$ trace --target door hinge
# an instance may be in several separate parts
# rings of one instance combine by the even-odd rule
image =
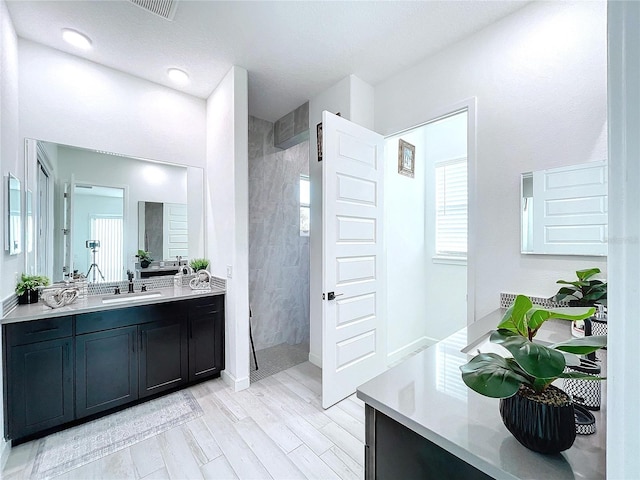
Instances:
[[[68,235],[69,233],[69,229],[63,228],[62,231],[63,235]]]
[[[63,198],[69,198],[69,193],[65,192],[63,194]]]
[[[322,294],[322,299],[325,300],[325,293]]]

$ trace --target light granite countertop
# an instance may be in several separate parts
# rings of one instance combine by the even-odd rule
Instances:
[[[94,295],[79,299],[70,305],[54,309],[47,306],[41,301],[35,304],[19,305],[2,319],[2,325],[7,324],[33,320],[51,318],[92,312],[118,309],[135,306],[163,303],[193,298],[226,294],[224,289],[216,288],[209,290],[193,290],[187,286],[155,289],[145,292],[149,294],[160,293],[160,296],[144,298],[131,296],[129,301],[117,303],[110,303],[106,304],[102,303],[103,298],[114,298],[116,295]],[[124,298],[131,294],[122,293],[120,298]]]
[[[504,310],[497,310],[478,321],[408,359],[358,388],[357,396],[367,404],[402,424],[487,474],[498,479],[605,479],[606,447],[606,382],[602,382],[602,406],[600,411],[592,412],[596,419],[596,433],[592,435],[578,435],[572,447],[558,455],[543,455],[525,448],[506,430],[499,413],[499,400],[485,397],[469,389],[462,381],[459,367],[467,362],[475,352],[475,347],[467,354],[460,351],[468,345],[482,342],[487,333],[496,328]],[[570,323],[561,321],[549,321],[544,324],[536,338],[543,341],[558,342],[570,337]],[[602,363],[603,376],[605,372],[606,353],[600,350],[597,354]]]

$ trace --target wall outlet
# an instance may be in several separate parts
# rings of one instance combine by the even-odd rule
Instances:
[[[227,278],[231,279],[232,277],[232,266],[228,265],[227,264],[226,270],[227,268]]]

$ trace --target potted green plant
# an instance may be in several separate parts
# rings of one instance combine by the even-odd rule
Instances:
[[[138,252],[136,256],[139,260],[141,268],[148,268],[153,259],[148,251],[142,250],[138,250]]]
[[[547,346],[532,341],[542,325],[547,319],[581,320],[594,314],[595,308],[568,307],[555,309],[546,309],[534,306],[529,298],[519,294],[490,337],[490,341],[505,348],[512,355],[504,357],[494,353],[479,353],[466,364],[460,367],[463,380],[468,387],[483,395],[500,399],[500,413],[505,425],[518,441],[528,448],[541,453],[557,453],[570,447],[575,439],[575,414],[571,397],[551,383],[559,378],[598,380],[603,378],[579,372],[565,372],[566,365],[580,365],[579,355],[587,355],[606,345],[606,336],[594,336],[578,338]]]
[[[18,303],[23,304],[38,303],[38,287],[49,286],[50,282],[49,277],[38,275],[28,275],[23,273],[20,280],[16,285],[15,292],[18,297]]]
[[[591,278],[601,272],[599,268],[593,268],[589,269],[581,270],[576,271],[577,281],[558,280],[556,283],[566,285],[565,287],[561,287],[559,290],[551,299],[557,302],[568,301],[571,306],[593,306],[597,303],[606,303],[607,297],[607,283],[603,281]]]
[[[209,260],[205,258],[195,258],[190,261],[190,267],[194,270],[192,271],[197,272],[201,270],[207,270],[209,266]]]
[[[607,299],[607,283],[601,280],[591,278],[601,272],[599,268],[590,268],[576,271],[577,281],[558,280],[556,283],[564,285],[550,300],[558,302],[568,301],[570,306],[596,306],[597,304],[606,305]],[[590,319],[588,335],[592,334],[607,334],[607,328],[606,317],[599,315]],[[572,332],[577,336],[583,336],[585,333],[585,326],[583,321],[574,321]]]

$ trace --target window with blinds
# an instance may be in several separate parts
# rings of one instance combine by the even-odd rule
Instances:
[[[95,262],[106,282],[122,280],[124,268],[123,263],[123,218],[121,217],[95,215],[91,217],[91,239],[100,241],[100,247],[96,250]]]
[[[437,163],[435,168],[436,220],[436,257],[449,258],[464,260],[467,255],[467,206],[468,202],[467,185],[467,158],[461,158],[453,160]]]
[[[299,191],[300,195],[300,236],[309,236],[310,226],[310,181],[308,176],[304,175],[300,175]]]

